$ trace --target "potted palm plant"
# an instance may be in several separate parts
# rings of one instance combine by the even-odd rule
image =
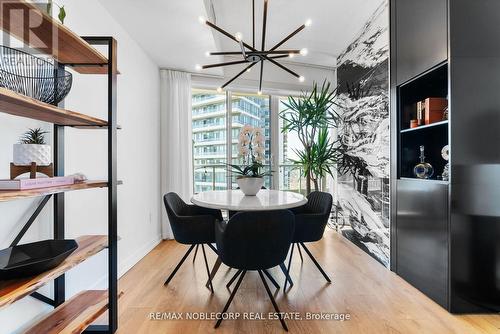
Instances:
[[[13,163],[17,166],[25,166],[29,165],[33,162],[40,166],[47,166],[51,164],[51,149],[50,145],[47,145],[45,141],[45,135],[49,132],[43,131],[40,127],[35,129],[29,129],[20,139],[19,143],[13,145]]]
[[[231,172],[237,175],[236,182],[243,193],[247,196],[255,196],[263,186],[264,182],[264,177],[270,175],[270,172],[261,172],[261,169],[264,167],[262,163],[265,159],[265,136],[262,129],[257,127],[253,127],[250,125],[245,125],[240,132],[238,142],[238,147],[239,155],[242,160],[242,165],[228,164],[231,168]]]
[[[287,108],[280,113],[280,116],[283,120],[282,132],[295,132],[302,145],[302,149],[295,149],[294,151],[299,158],[291,161],[298,167],[301,167],[306,181],[306,192],[308,195],[311,191],[311,183],[313,183],[315,190],[320,190],[320,182],[324,179],[326,175],[333,175],[333,167],[335,163],[335,158],[337,154],[336,143],[329,138],[329,129],[336,126],[337,115],[333,109],[335,103],[336,89],[332,89],[329,82],[324,81],[321,86],[314,82],[311,92],[303,92],[299,97],[289,96],[288,101],[283,103]]]

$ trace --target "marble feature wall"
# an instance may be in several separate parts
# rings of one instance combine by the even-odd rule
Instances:
[[[337,225],[343,235],[383,264],[388,267],[390,259],[389,224],[389,158],[390,154],[389,107],[389,76],[388,67],[389,45],[389,10],[387,1],[383,1],[367,22],[357,37],[337,59],[338,100],[340,120],[338,130],[340,146],[340,157],[338,161],[338,183],[337,190],[338,208]]]

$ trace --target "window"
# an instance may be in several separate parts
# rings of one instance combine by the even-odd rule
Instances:
[[[302,176],[302,169],[295,166],[292,161],[298,159],[295,150],[299,150],[303,147],[296,133],[294,132],[281,132],[281,130],[285,124],[283,119],[279,118],[279,126],[280,130],[279,137],[279,190],[287,190],[297,192],[305,192],[306,185],[305,184],[305,180]],[[281,97],[279,100],[279,113],[287,109],[286,105],[283,103],[287,101],[287,97]]]
[[[239,158],[237,146],[239,133],[241,129],[244,125],[249,124],[255,127],[260,127],[264,130],[266,138],[266,147],[264,167],[263,171],[271,171],[271,148],[270,144],[271,140],[270,125],[270,97],[262,95],[249,95],[234,93],[231,96],[232,101],[231,105],[232,129],[231,133],[232,145],[231,159],[233,164],[239,164],[241,159]],[[269,176],[265,178],[264,186],[270,190],[272,183],[272,177]],[[232,175],[232,187],[233,189],[237,187],[236,180],[236,175]]]
[[[302,169],[294,166],[292,161],[298,158],[294,151],[302,149],[302,144],[294,132],[280,132],[284,125],[283,121],[278,114],[287,108],[285,104],[287,97],[272,98],[276,105],[272,105],[270,96],[245,94],[236,92],[217,93],[216,91],[193,89],[192,98],[192,131],[193,135],[194,191],[223,190],[237,187],[235,175],[231,175],[227,170],[227,162],[237,164],[241,162],[237,151],[238,138],[241,128],[247,124],[263,128],[266,136],[265,171],[274,171],[274,175],[265,178],[265,186],[269,189],[277,189],[305,193],[306,184]],[[271,137],[271,122],[278,125],[275,141]],[[328,190],[324,181],[322,188]],[[271,142],[276,142],[276,147],[272,147]],[[278,110],[274,114],[273,106]]]
[[[225,141],[226,125],[226,98],[225,94],[220,94],[214,91],[193,90],[192,95],[192,131],[193,147],[194,191],[199,192],[211,190],[222,190],[227,189],[226,154],[226,145]]]

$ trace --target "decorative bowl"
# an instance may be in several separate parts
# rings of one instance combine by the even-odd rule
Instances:
[[[57,104],[64,99],[71,89],[72,83],[72,74],[65,70],[59,70],[50,62],[22,51],[4,46],[0,46],[0,86],[37,100],[51,104]]]
[[[79,247],[75,240],[69,240],[47,240],[15,246],[0,250],[0,280],[26,277],[33,276],[56,267],[61,263],[73,252]]]
[[[241,177],[236,179],[236,181],[241,191],[247,196],[254,196],[259,192],[262,187],[264,183],[264,178],[260,177]]]

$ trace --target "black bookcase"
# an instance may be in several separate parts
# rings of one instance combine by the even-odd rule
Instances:
[[[500,29],[500,2],[495,0],[421,0],[390,0],[391,80],[391,269],[445,308],[455,313],[500,312],[500,204],[500,155],[496,148],[500,142],[500,44],[498,36]],[[415,118],[416,102],[429,97],[448,98],[449,117],[445,120],[411,129],[408,121]],[[436,174],[430,179],[423,180],[415,178],[412,168],[419,162],[419,145],[425,145],[426,159],[434,168]],[[450,176],[447,182],[439,178],[446,162],[441,156],[441,148],[450,144]]]

